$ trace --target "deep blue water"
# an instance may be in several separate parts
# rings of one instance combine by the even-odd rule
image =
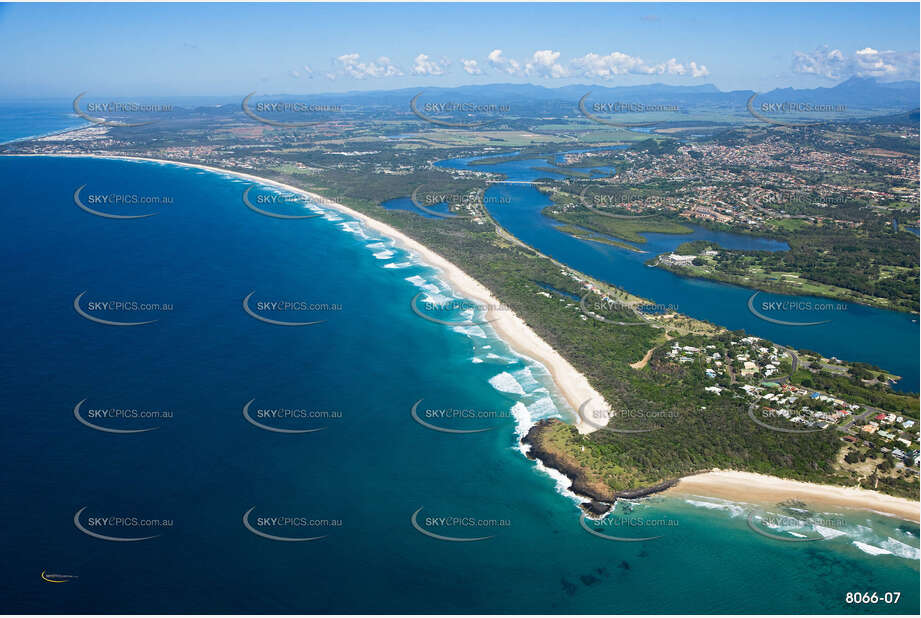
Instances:
[[[0,159],[6,240],[0,247],[5,264],[0,383],[7,406],[0,443],[5,535],[0,607],[9,612],[100,613],[226,612],[231,613],[495,612],[506,613],[861,612],[843,601],[847,591],[902,591],[900,605],[873,607],[876,613],[918,613],[918,527],[866,513],[846,513],[845,535],[813,543],[785,543],[753,534],[742,507],[712,499],[656,498],[637,506],[632,518],[671,522],[653,542],[621,543],[594,537],[581,528],[575,503],[516,449],[516,432],[541,416],[561,415],[542,370],[516,359],[501,342],[479,328],[448,327],[420,319],[408,303],[421,290],[434,302],[451,297],[432,270],[392,243],[335,214],[297,221],[268,218],[246,209],[240,196],[250,183],[176,166],[54,158]],[[410,407],[421,398],[425,406],[501,411],[498,420],[431,420],[453,428],[496,427],[493,431],[458,436],[432,431],[411,420]],[[106,212],[159,213],[147,219],[115,220],[93,216],[74,205],[73,190],[86,183],[83,195],[171,196],[170,205],[98,207]],[[279,420],[277,428],[325,428],[299,435],[264,431],[243,419],[242,406],[253,398],[257,407],[337,411],[342,417]],[[107,408],[173,411],[173,418],[96,420],[97,425],[123,429],[159,427],[148,433],[122,435],[95,431],[74,419],[74,405],[85,398],[84,410]],[[241,300],[251,292],[255,301],[293,300],[327,304],[322,310],[261,313],[285,321],[326,320],[309,327],[266,325],[244,313]],[[103,311],[90,303],[107,300],[168,303],[170,311]],[[259,530],[281,536],[328,536],[316,542],[279,542],[257,536],[243,527],[242,515],[250,509]],[[409,516],[421,507],[423,528],[450,537],[494,536],[468,544],[435,540],[412,529]],[[74,311],[74,298],[86,289],[80,309],[114,321],[159,320],[145,326],[115,327],[88,321]],[[439,526],[424,519],[433,516],[504,520],[509,525]],[[78,523],[108,536],[159,536],[140,542],[106,542],[77,530],[73,515],[86,506]],[[273,526],[256,516],[338,520],[342,525]],[[168,520],[160,527],[109,525],[102,516]],[[79,577],[56,585],[42,580],[41,572]],[[608,529],[607,534],[640,536],[650,528]],[[870,557],[854,541],[895,552]],[[286,204],[286,214],[316,211]],[[274,195],[257,187],[252,199]]]
[[[38,136],[46,135],[84,126],[89,126],[87,122],[73,113],[71,102],[64,100],[52,100],[12,101],[0,101],[0,143]]]
[[[487,208],[501,225],[524,242],[586,274],[607,281],[659,304],[675,306],[681,313],[732,329],[741,329],[784,345],[813,350],[845,360],[867,362],[903,376],[894,388],[906,392],[919,392],[919,327],[917,316],[822,298],[760,293],[754,307],[769,317],[790,322],[829,322],[814,326],[795,326],[779,325],[756,317],[747,307],[753,290],[716,282],[678,276],[659,268],[647,267],[644,262],[689,240],[711,240],[728,249],[787,250],[786,244],[772,239],[707,230],[693,225],[694,233],[685,235],[643,234],[648,242],[638,245],[644,253],[574,238],[557,230],[555,222],[541,214],[541,210],[552,203],[546,195],[527,184],[496,184],[487,190]],[[531,181],[548,174],[534,170],[535,161],[516,161],[492,166],[476,166],[471,169],[508,174],[508,180]],[[446,168],[465,168],[470,159],[453,159],[438,163]],[[769,303],[776,302],[797,303],[797,309],[772,310]]]

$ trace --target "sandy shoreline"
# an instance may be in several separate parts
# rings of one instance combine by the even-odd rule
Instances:
[[[322,196],[291,185],[249,174],[205,165],[150,158],[113,155],[39,154],[16,154],[3,156],[40,156],[109,159],[148,162],[181,166],[224,174],[283,189],[294,194],[306,196],[318,204],[338,211],[358,220],[364,225],[392,239],[404,248],[418,254],[426,264],[437,269],[444,280],[456,293],[482,304],[487,308],[487,320],[498,336],[518,354],[541,364],[549,371],[558,390],[575,412],[584,401],[591,400],[597,404],[604,401],[600,394],[591,387],[587,379],[554,349],[537,335],[524,321],[497,300],[488,289],[447,259],[393,227],[346,206],[332,201]],[[588,433],[598,428],[583,422],[579,415],[575,414],[575,424],[580,433]]]
[[[801,501],[809,505],[821,505],[874,511],[914,522],[921,522],[921,503],[865,489],[815,484],[752,473],[727,470],[716,470],[680,479],[678,485],[666,491],[663,495],[698,495],[759,504],[771,505],[792,499]]]

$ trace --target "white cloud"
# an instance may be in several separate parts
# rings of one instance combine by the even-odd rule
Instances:
[[[607,80],[623,75],[668,75],[698,78],[708,76],[709,72],[706,66],[693,61],[683,63],[674,58],[658,63],[650,63],[638,57],[616,51],[606,55],[591,53],[568,60],[563,60],[561,52],[548,49],[534,51],[528,59],[520,60],[506,56],[502,49],[495,49],[488,54],[484,63],[474,59],[461,58],[460,63],[466,75],[483,75],[488,70],[518,77],[530,77],[546,79],[558,79],[576,77]],[[374,61],[364,62],[356,52],[336,57],[337,70],[324,75],[331,80],[343,77],[358,79],[404,76],[404,72],[387,57],[383,56]],[[438,76],[446,74],[451,63],[446,57],[438,60],[420,52],[414,59],[409,74],[419,76]],[[863,63],[880,71],[885,71],[885,64],[875,55],[880,53],[868,48],[861,51]],[[312,78],[313,72],[309,66],[304,66],[302,74]],[[298,71],[293,71],[295,77]]]
[[[839,49],[830,50],[826,47],[810,53],[795,51],[793,55],[792,70],[796,73],[819,75],[831,79],[841,79],[848,71],[848,61]]]
[[[488,54],[488,59],[491,66],[496,69],[511,75],[519,76],[523,74],[522,67],[518,61],[504,57],[501,49],[496,49]]]
[[[479,75],[483,73],[476,60],[468,59],[460,59],[464,70],[467,74],[474,75]]]
[[[620,52],[613,52],[606,56],[593,53],[589,53],[579,58],[573,59],[571,63],[574,69],[585,77],[609,79],[619,75],[631,74],[651,74],[655,71],[650,68],[639,58]]]
[[[417,75],[431,75],[436,76],[445,74],[449,63],[445,58],[439,61],[432,60],[425,54],[419,54],[414,60],[414,65],[410,73]]]
[[[685,64],[679,63],[675,58],[656,64],[649,64],[641,58],[620,52],[613,52],[605,56],[593,53],[589,53],[570,62],[571,68],[571,73],[590,78],[603,79],[611,79],[616,76],[629,74],[642,75],[672,75],[683,76],[688,75],[694,78],[704,77],[710,74],[707,67],[692,61]]]
[[[705,65],[698,65],[696,62],[692,61],[687,64],[691,72],[691,77],[696,78],[708,76],[710,74],[709,71]]]
[[[403,75],[403,72],[386,57],[382,56],[375,61],[365,63],[360,61],[360,56],[356,53],[340,55],[336,60],[340,65],[344,74],[356,79],[374,78],[398,76]]]
[[[707,67],[693,62],[682,64],[673,58],[658,64],[650,64],[640,58],[620,52],[613,52],[605,56],[595,53],[591,53],[572,59],[568,63],[560,62],[561,52],[550,50],[539,50],[534,52],[529,60],[523,63],[511,58],[506,57],[501,49],[495,49],[488,56],[490,67],[510,75],[539,77],[555,79],[578,76],[603,79],[611,79],[616,76],[629,74],[650,75],[687,75],[697,78],[709,75]]]
[[[567,68],[557,62],[561,54],[551,50],[540,50],[534,52],[530,61],[525,64],[524,71],[526,75],[551,78],[559,78],[566,77],[569,73]]]
[[[873,77],[885,80],[910,79],[917,79],[919,71],[919,52],[879,51],[869,47],[856,51],[852,56],[848,56],[840,50],[824,46],[812,52],[794,51],[791,70],[796,73],[814,75],[833,80],[840,80],[852,77]]]

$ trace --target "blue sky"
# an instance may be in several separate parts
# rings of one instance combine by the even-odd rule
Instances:
[[[833,85],[853,75],[918,80],[919,4],[886,4],[467,4],[55,4],[0,4],[0,97],[66,97],[85,90],[104,96],[238,95],[254,90],[265,93],[305,93],[478,83],[523,82],[552,86],[576,83],[626,85],[650,83],[689,84],[713,83],[722,90]]]

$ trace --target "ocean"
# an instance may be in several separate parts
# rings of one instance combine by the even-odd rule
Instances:
[[[5,270],[0,382],[6,401],[0,511],[7,531],[0,589],[0,608],[21,613],[471,613],[919,613],[919,527],[874,513],[754,507],[705,497],[670,495],[621,505],[602,523],[580,522],[580,511],[559,476],[548,474],[521,453],[518,436],[540,417],[571,417],[542,367],[515,355],[416,255],[326,207],[289,200],[285,194],[228,176],[170,165],[108,160],[0,157],[7,239],[1,247]],[[418,316],[409,305],[419,293],[428,304],[452,307],[444,325]],[[304,219],[278,219],[253,212],[242,200],[248,188],[250,203]],[[879,592],[875,606],[847,603],[847,592]],[[98,212],[147,218],[112,219],[85,212],[74,201]],[[885,592],[901,592],[898,603],[883,602]],[[585,530],[607,535],[647,541],[614,541]]]
[[[29,101],[9,100],[0,100],[0,144],[40,136],[48,135],[86,126],[90,126],[88,122],[80,118],[73,112],[72,101],[57,99],[38,100]]]

